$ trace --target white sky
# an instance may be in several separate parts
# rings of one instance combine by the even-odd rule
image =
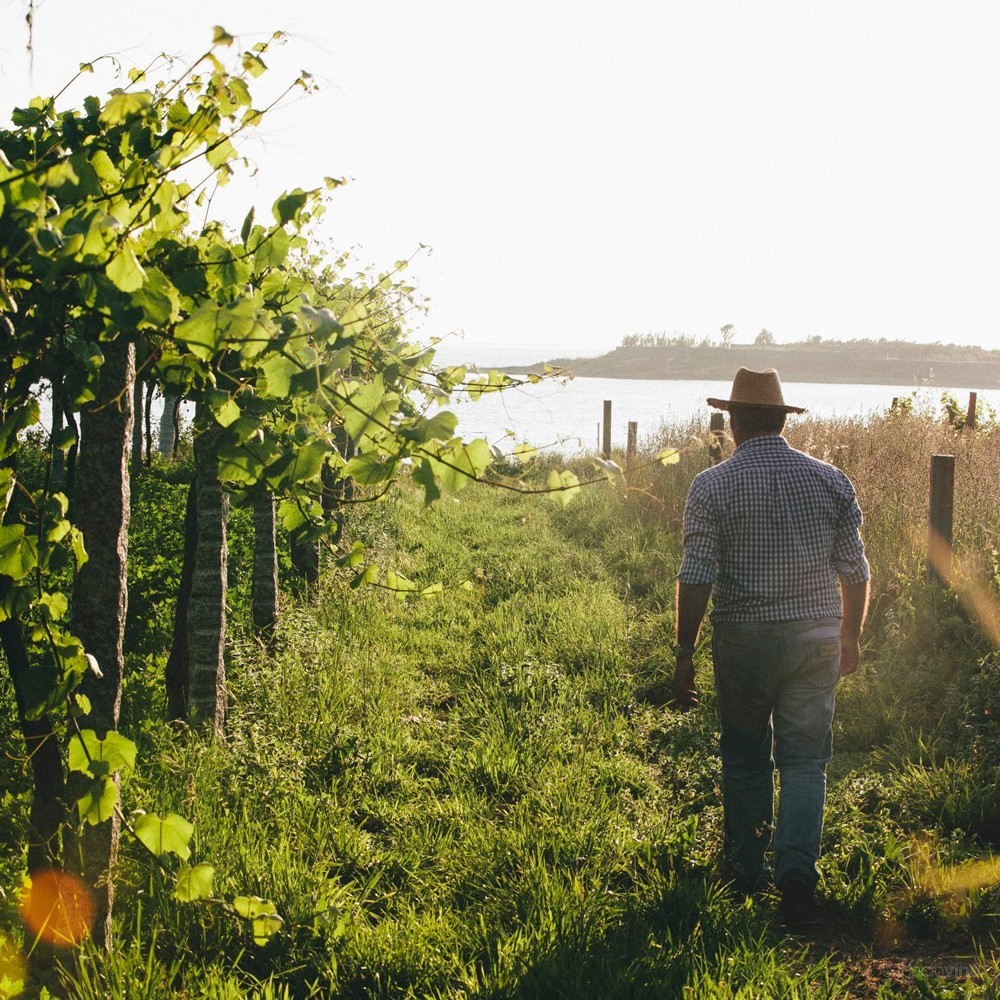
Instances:
[[[61,87],[80,62],[113,51],[131,66],[164,51],[191,56],[206,49],[213,24],[222,24],[246,46],[280,28],[291,35],[260,84],[273,89],[304,67],[317,76],[323,91],[276,113],[244,151],[259,165],[258,176],[215,202],[237,225],[252,201],[262,212],[283,188],[316,186],[325,174],[352,178],[334,197],[325,228],[340,248],[356,247],[358,260],[384,266],[428,243],[412,270],[432,304],[421,335],[465,330],[461,353],[486,363],[602,352],[631,332],[683,331],[700,339],[733,322],[740,343],[765,326],[779,339],[878,337],[1000,346],[1000,5],[994,0],[825,0],[622,0],[617,4],[580,0],[303,0],[282,6],[271,2],[37,0],[34,72],[28,75],[24,0],[0,0],[0,112]]]

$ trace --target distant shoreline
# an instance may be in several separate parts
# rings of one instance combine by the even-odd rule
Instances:
[[[981,349],[959,349],[955,352],[982,356],[951,360],[933,355],[941,351],[940,345],[880,344],[865,341],[861,344],[828,344],[816,349],[774,346],[697,347],[693,346],[621,347],[595,358],[558,358],[529,365],[493,366],[515,375],[542,372],[547,364],[583,377],[659,380],[731,380],[739,366],[759,370],[777,368],[783,381],[792,382],[947,387],[961,386],[976,389],[1000,389],[1000,352],[988,352]]]

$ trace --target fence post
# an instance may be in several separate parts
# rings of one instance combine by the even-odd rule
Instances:
[[[970,392],[969,400],[965,424],[965,426],[971,429],[976,429],[977,392]]]
[[[611,432],[612,400],[605,400],[603,404],[603,434],[602,457],[609,460],[611,451]]]
[[[947,587],[951,578],[952,562],[954,479],[955,457],[951,455],[935,455],[931,457],[930,480],[930,495],[928,541],[928,580]]]
[[[635,458],[637,447],[637,421],[628,421],[626,459],[626,470],[629,469]]]
[[[715,464],[722,460],[723,454],[722,444],[724,437],[725,418],[723,413],[719,412],[713,412],[710,416],[710,429],[714,439],[709,446],[709,457],[711,462]]]

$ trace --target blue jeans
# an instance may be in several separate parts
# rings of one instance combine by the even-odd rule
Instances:
[[[779,886],[790,874],[803,875],[815,886],[826,791],[826,766],[832,754],[832,723],[840,660],[839,619],[819,619],[789,622],[736,624],[719,622],[713,625],[713,655],[721,734],[725,851],[740,890],[751,892],[766,885],[772,873],[765,857],[774,829],[775,879]],[[774,820],[774,771],[776,765],[781,779],[777,824]]]

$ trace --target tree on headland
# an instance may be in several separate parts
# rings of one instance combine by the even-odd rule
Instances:
[[[650,333],[642,334],[634,333],[624,335],[619,346],[623,348],[646,347],[691,347],[695,346],[694,338],[687,334],[676,331],[669,335],[662,333]]]
[[[728,348],[732,346],[735,338],[735,329],[733,324],[725,324],[720,329],[720,340],[723,347]]]
[[[755,346],[769,346],[775,343],[774,335],[767,328],[762,328],[755,338],[754,342]]]

